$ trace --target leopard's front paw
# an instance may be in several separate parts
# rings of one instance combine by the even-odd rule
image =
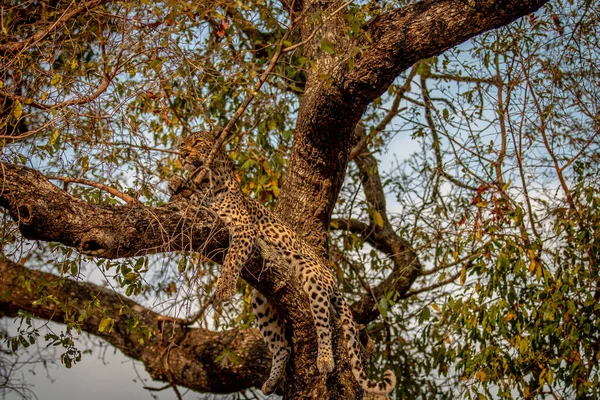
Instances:
[[[326,374],[331,372],[334,368],[335,363],[332,354],[319,354],[318,358],[317,359],[317,365],[318,369],[321,374]]]
[[[263,394],[268,395],[272,393],[276,390],[278,381],[273,381],[270,379],[268,379],[263,385],[261,389],[263,393]]]

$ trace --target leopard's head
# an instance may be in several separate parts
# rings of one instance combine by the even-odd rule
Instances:
[[[216,140],[212,133],[208,132],[196,132],[181,141],[178,148],[182,166],[187,170],[192,171],[199,167],[203,167],[213,148]],[[224,163],[228,164],[229,160],[223,151],[219,149],[214,158],[209,169],[213,170]]]

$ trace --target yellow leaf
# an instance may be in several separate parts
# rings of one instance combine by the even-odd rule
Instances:
[[[81,164],[83,172],[87,172],[87,171],[89,167],[89,159],[88,155],[84,155],[81,160]]]
[[[536,263],[535,259],[532,258],[529,265],[529,272],[532,276],[536,269]]]
[[[56,73],[52,78],[50,82],[51,85],[58,85],[62,80],[62,76],[60,74]]]
[[[476,373],[476,379],[482,382],[486,381],[487,377],[487,374],[482,370],[481,370]]]
[[[509,311],[506,317],[506,321],[508,322],[516,318],[516,314],[513,310]]]
[[[113,319],[109,317],[106,317],[102,319],[99,325],[98,330],[100,332],[104,332],[105,329],[110,326],[111,327],[109,330],[109,332],[112,328],[113,323],[114,325],[114,319]]]
[[[383,218],[379,212],[375,210],[373,210],[372,213],[373,221],[377,227],[382,228],[384,227],[384,223]]]
[[[431,307],[437,312],[440,312],[440,309],[438,305],[434,303],[432,305],[431,303]]]
[[[466,266],[463,266],[460,273],[460,285],[464,285],[464,284],[466,280]]]
[[[264,169],[266,173],[270,175],[271,174],[271,170],[270,166],[267,161],[265,161],[262,163],[263,169]]]
[[[17,119],[19,119],[22,115],[22,106],[20,101],[18,100],[16,100],[14,104],[13,113],[14,117]]]
[[[59,137],[59,130],[57,129],[55,129],[52,134],[49,142],[51,146],[55,146],[54,145],[57,141]]]

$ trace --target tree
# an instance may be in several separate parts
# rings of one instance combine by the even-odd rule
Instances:
[[[166,2],[55,1],[10,1],[2,7],[4,36],[0,40],[0,111],[3,143],[0,202],[4,211],[0,293],[0,316],[54,320],[66,325],[62,335],[49,334],[42,340],[65,347],[60,360],[69,368],[82,357],[71,338],[83,331],[101,337],[130,357],[142,361],[153,378],[202,392],[230,393],[261,385],[268,375],[270,357],[249,317],[248,284],[258,288],[283,312],[294,349],[282,394],[287,398],[360,398],[341,341],[336,339],[336,371],[327,378],[317,373],[314,324],[299,286],[267,269],[256,256],[245,268],[236,304],[211,305],[211,295],[228,238],[212,215],[197,205],[168,202],[166,180],[182,171],[172,150],[179,136],[220,124],[230,131],[226,147],[235,163],[243,190],[266,205],[329,258],[357,320],[373,338],[376,350],[370,375],[376,377],[387,363],[399,374],[398,398],[596,396],[598,384],[599,313],[597,268],[600,201],[598,194],[597,3],[585,0],[463,0],[376,2]],[[377,156],[397,135],[408,132],[421,149],[383,175]],[[40,332],[25,324],[19,335],[4,341],[15,350],[39,339]],[[90,269],[103,272],[105,288],[83,280]],[[169,305],[157,311],[149,307],[155,299]]]

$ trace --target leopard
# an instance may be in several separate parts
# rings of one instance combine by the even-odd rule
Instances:
[[[317,336],[317,370],[323,375],[333,371],[335,364],[332,347],[332,338],[330,322],[330,308],[337,312],[354,377],[365,392],[374,395],[387,395],[396,386],[396,378],[393,370],[386,370],[382,381],[378,382],[367,378],[360,355],[359,331],[350,308],[335,286],[335,279],[325,258],[269,210],[255,200],[243,194],[234,172],[234,165],[221,147],[213,154],[216,141],[216,132],[201,131],[189,135],[180,142],[178,151],[182,167],[189,171],[189,178],[174,177],[168,186],[172,195],[184,190],[193,193],[194,200],[213,212],[226,227],[229,235],[229,247],[222,264],[222,269],[216,285],[215,295],[216,301],[228,301],[235,295],[237,281],[243,267],[255,251],[259,252],[267,266],[272,265],[282,266],[290,270],[292,276],[298,280],[308,298]],[[291,349],[286,337],[284,322],[279,310],[259,291],[253,288],[251,306],[259,329],[272,357],[272,365],[269,377],[262,386],[262,391],[267,395],[275,391],[283,377]]]

